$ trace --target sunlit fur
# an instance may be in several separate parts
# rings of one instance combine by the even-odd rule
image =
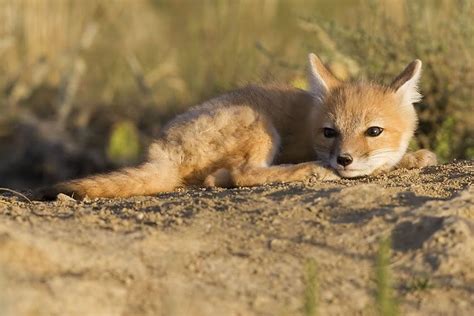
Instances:
[[[388,170],[394,167],[416,168],[436,164],[436,157],[431,152],[424,150],[405,154],[408,143],[416,127],[416,115],[412,103],[421,97],[416,89],[422,62],[415,60],[387,87],[370,83],[343,83],[336,79],[316,56],[310,54],[310,91],[305,91],[288,86],[248,86],[225,94],[205,102],[178,116],[162,129],[161,135],[150,145],[147,162],[136,167],[64,182],[37,192],[37,198],[53,200],[60,191],[76,198],[123,197],[138,195],[150,195],[189,185],[230,187],[237,186],[251,186],[274,182],[302,181],[312,176],[320,180],[332,180],[341,177],[355,177]],[[337,163],[337,156],[342,153],[353,155],[354,162],[343,168]],[[364,132],[371,126],[383,127],[383,133],[377,137],[368,137]],[[336,138],[325,138],[322,131],[325,126],[337,130],[338,134]]]
[[[311,116],[313,123],[314,149],[319,154],[319,158],[325,161],[343,177],[355,177],[370,174],[379,169],[389,169],[397,164],[404,154],[416,127],[417,120],[415,111],[412,105],[401,105],[392,89],[371,83],[352,83],[339,86],[329,93],[324,103],[314,107]],[[345,167],[338,165],[336,159],[340,154],[348,154],[352,156],[353,162]],[[374,126],[383,128],[383,132],[378,137],[371,137],[366,134],[367,129]],[[338,134],[333,138],[326,138],[323,133],[323,127],[334,128]]]

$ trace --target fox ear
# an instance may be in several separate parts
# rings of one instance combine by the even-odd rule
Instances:
[[[319,58],[315,54],[311,53],[309,56],[309,81],[310,91],[312,95],[322,102],[327,92],[341,84],[341,82],[327,69]]]
[[[421,74],[422,63],[420,60],[416,59],[409,64],[392,82],[390,86],[395,92],[401,103],[405,105],[412,104],[418,102],[422,99],[422,95],[418,92],[418,85]]]

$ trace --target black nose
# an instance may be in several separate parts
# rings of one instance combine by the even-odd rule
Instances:
[[[340,165],[345,166],[343,167],[350,165],[352,163],[353,159],[351,155],[347,154],[343,154],[337,157],[337,163]]]

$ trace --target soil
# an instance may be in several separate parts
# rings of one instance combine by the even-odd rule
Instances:
[[[55,202],[28,202],[23,197],[6,192],[0,194],[0,314],[11,315],[307,315],[308,289],[308,261],[316,265],[315,305],[319,315],[365,315],[374,313],[377,298],[375,264],[381,238],[391,237],[391,248],[389,269],[400,313],[404,315],[474,315],[474,161],[458,161],[449,164],[417,170],[400,170],[381,176],[329,182],[309,181],[305,183],[276,184],[250,188],[224,189],[189,189],[148,197],[76,201],[63,195]]]

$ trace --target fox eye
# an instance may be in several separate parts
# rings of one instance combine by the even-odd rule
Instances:
[[[331,128],[324,128],[323,131],[324,136],[327,138],[333,138],[337,136],[337,131]]]
[[[369,127],[366,132],[366,135],[372,137],[376,137],[380,135],[383,131],[383,128],[374,126],[376,127]]]

